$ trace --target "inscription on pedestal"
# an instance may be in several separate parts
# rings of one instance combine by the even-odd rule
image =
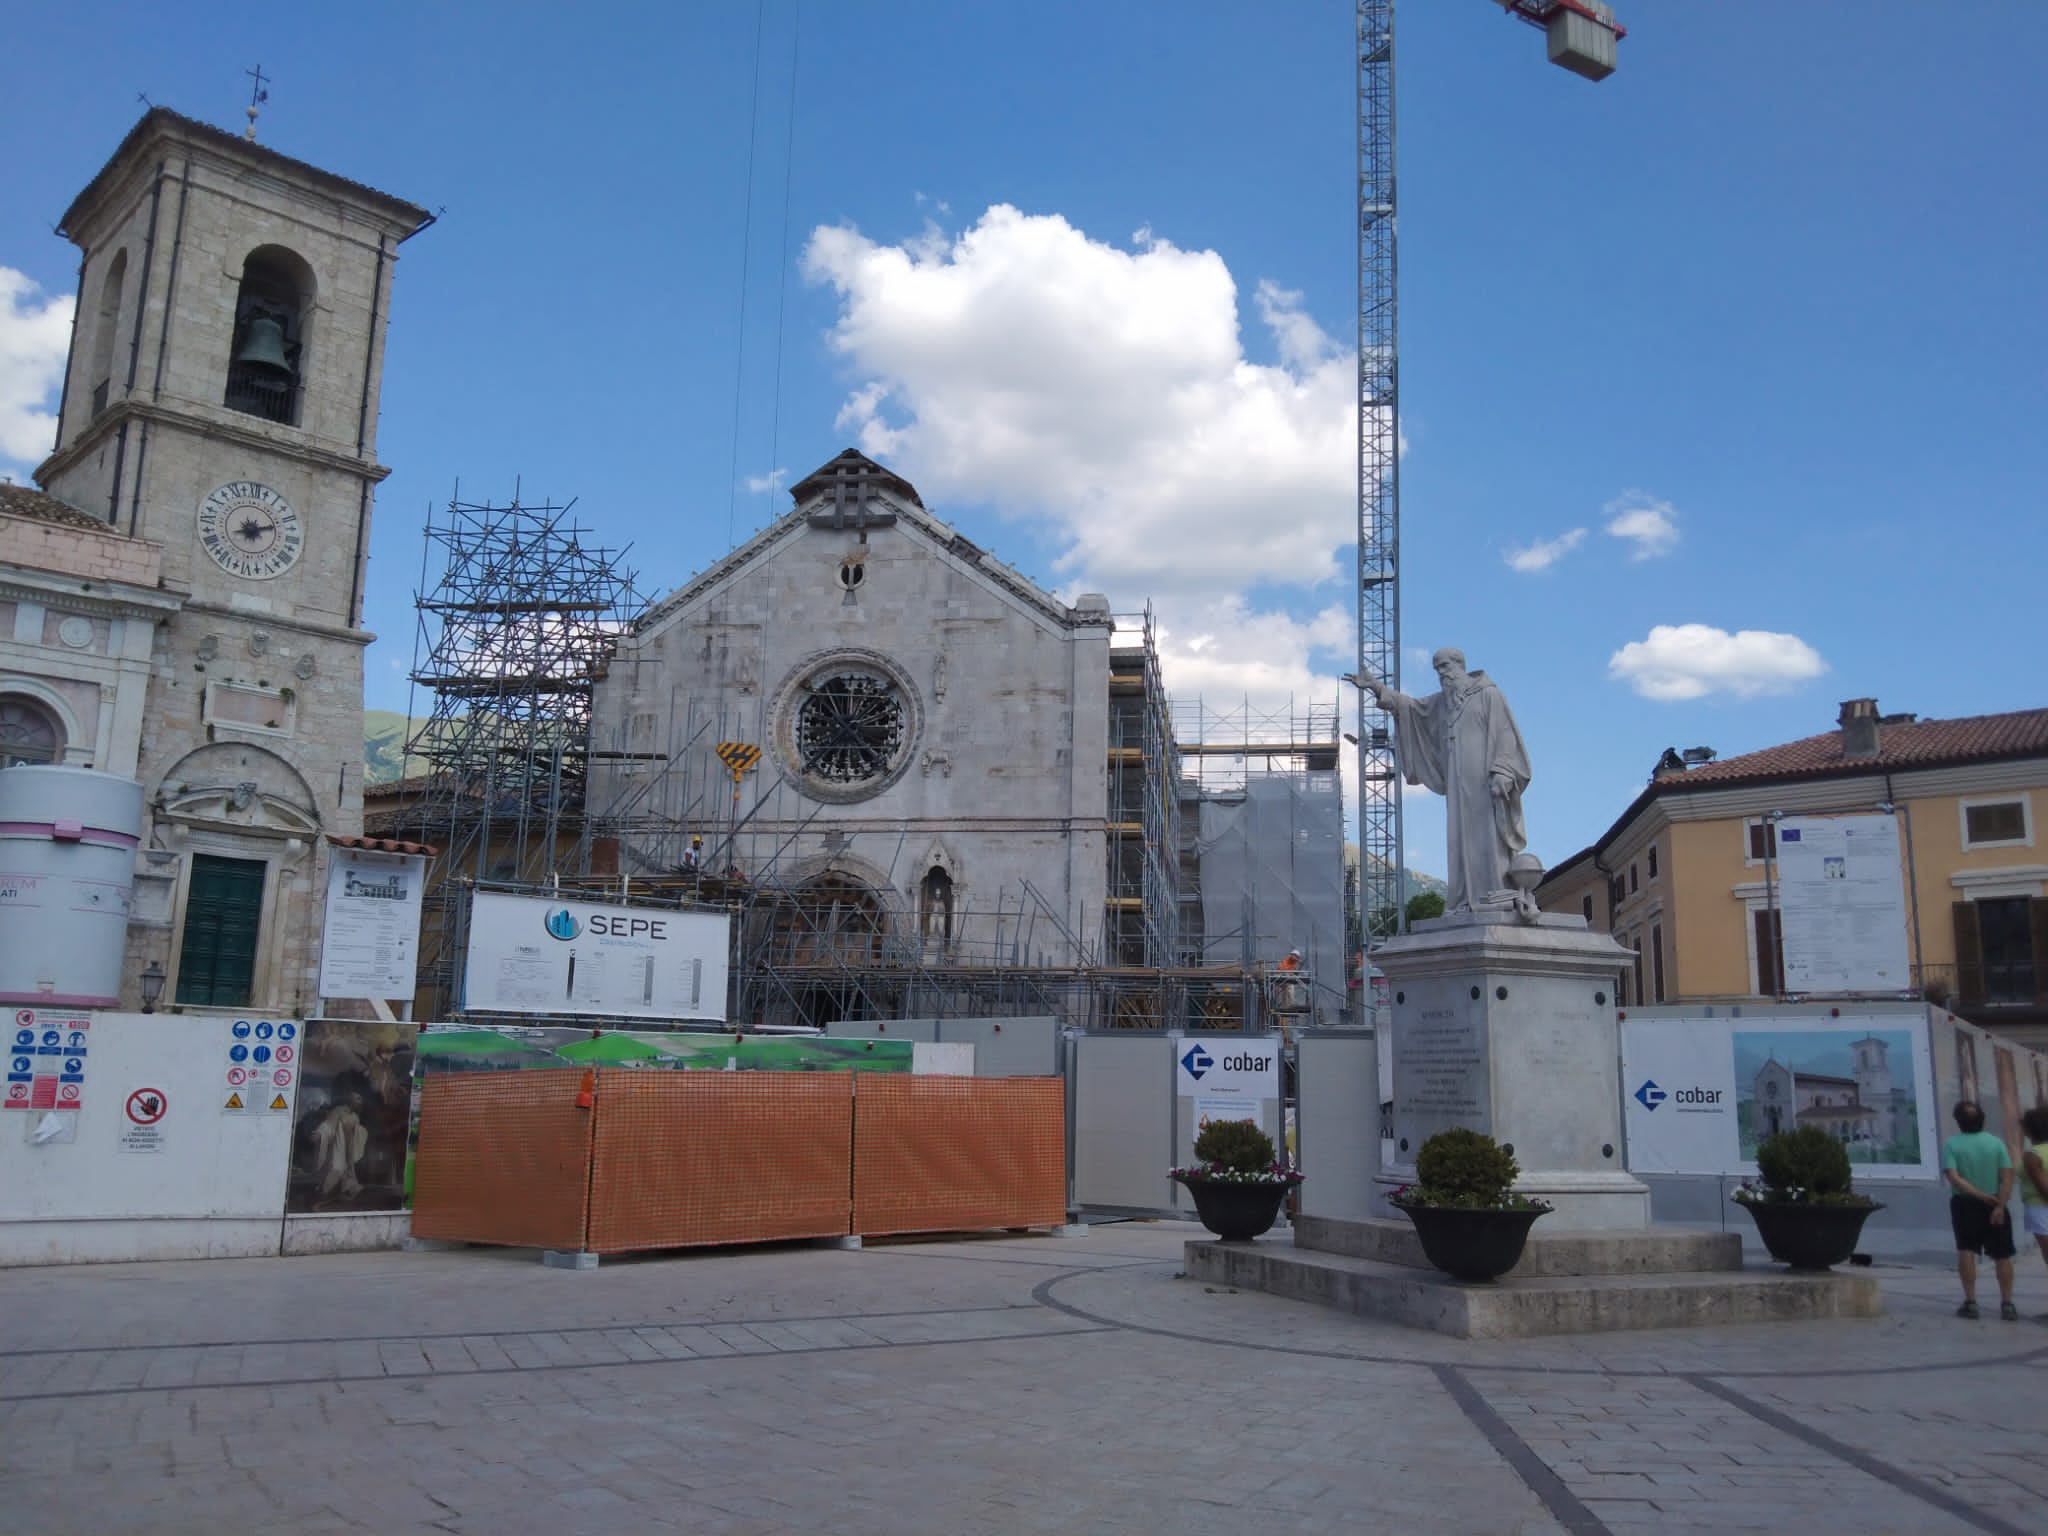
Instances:
[[[1486,1057],[1480,1021],[1460,1009],[1421,1009],[1402,1040],[1406,1093],[1402,1109],[1456,1123],[1475,1124],[1487,1114],[1484,1072]]]

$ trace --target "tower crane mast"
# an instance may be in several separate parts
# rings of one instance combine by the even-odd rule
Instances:
[[[1376,677],[1398,688],[1401,664],[1397,191],[1395,93],[1395,0],[1357,0],[1358,385],[1359,397],[1357,573],[1359,619],[1356,680]],[[1405,856],[1400,790],[1391,719],[1359,688],[1359,907],[1368,947],[1405,928],[1402,891]],[[1603,79],[1615,69],[1615,44],[1626,32],[1599,0],[1496,0],[1508,15],[1545,30],[1550,61],[1592,80]]]

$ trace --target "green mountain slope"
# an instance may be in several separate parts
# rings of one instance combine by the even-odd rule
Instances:
[[[365,783],[371,785],[391,782],[409,775],[428,771],[430,765],[417,756],[407,756],[405,745],[426,722],[391,711],[365,710],[364,715]]]

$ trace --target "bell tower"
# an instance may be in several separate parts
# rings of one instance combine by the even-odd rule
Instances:
[[[156,627],[139,762],[148,822],[138,863],[130,975],[156,960],[169,975],[165,1004],[295,1013],[313,1005],[328,836],[356,835],[361,827],[363,593],[374,488],[390,471],[377,461],[374,441],[387,319],[399,245],[432,221],[422,208],[258,144],[245,138],[156,107],[142,117],[57,225],[82,251],[77,318],[60,407],[57,448],[36,474],[45,490],[124,535],[161,548],[162,585],[178,609]]]

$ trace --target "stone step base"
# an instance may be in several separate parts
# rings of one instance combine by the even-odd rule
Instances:
[[[1577,1276],[1665,1274],[1740,1271],[1743,1265],[1741,1236],[1737,1233],[1653,1228],[1632,1231],[1544,1229],[1554,1217],[1546,1216],[1532,1228],[1522,1257],[1507,1279]],[[1355,1221],[1303,1216],[1295,1221],[1295,1242],[1299,1248],[1433,1271],[1409,1219]]]
[[[1884,1312],[1880,1286],[1871,1275],[1796,1274],[1773,1268],[1686,1274],[1643,1274],[1516,1279],[1471,1286],[1434,1271],[1293,1247],[1283,1242],[1230,1243],[1191,1240],[1185,1247],[1185,1271],[1190,1278],[1318,1304],[1401,1325],[1467,1338],[1508,1338],[1574,1333],[1879,1316]]]

